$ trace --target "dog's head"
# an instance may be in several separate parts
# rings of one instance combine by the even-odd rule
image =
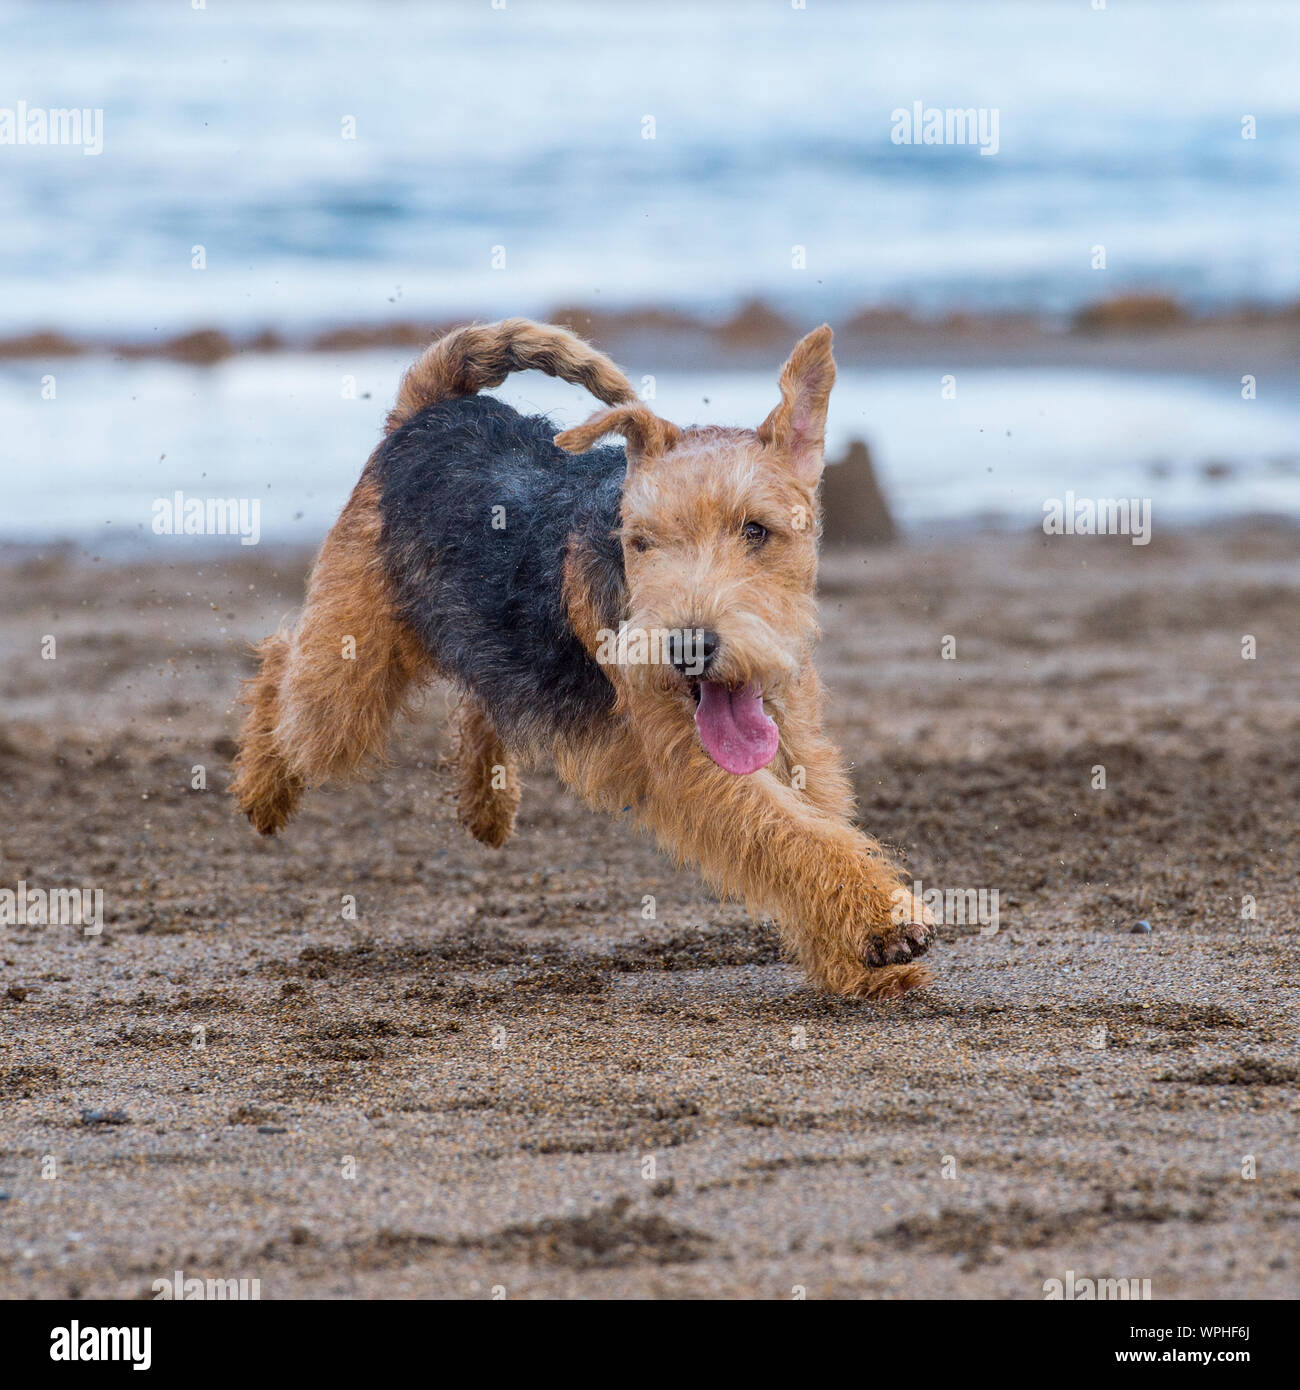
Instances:
[[[768,710],[781,710],[782,696],[808,660],[817,634],[815,602],[817,490],[823,464],[823,438],[828,400],[835,376],[830,329],[824,325],[798,343],[780,374],[780,402],[756,429],[675,426],[637,402],[601,411],[583,424],[556,436],[555,444],[574,453],[589,448],[606,433],[621,434],[627,442],[628,472],[622,493],[621,532],[629,605],[616,656],[625,680],[678,706],[695,721],[703,747],[718,765],[738,775],[758,771],[776,755],[780,733]]]

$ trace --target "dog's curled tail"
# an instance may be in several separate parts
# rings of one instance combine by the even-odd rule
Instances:
[[[386,433],[391,434],[419,411],[438,402],[496,387],[514,372],[533,369],[584,386],[601,401],[612,406],[637,399],[629,381],[611,360],[569,330],[516,317],[489,324],[459,327],[433,343],[407,371],[400,386],[396,403],[387,418]]]

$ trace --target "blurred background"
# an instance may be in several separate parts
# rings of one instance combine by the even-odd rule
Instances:
[[[554,0],[390,5],[208,3],[0,5],[0,536],[109,546],[149,540],[152,500],[173,493],[261,498],[263,540],[315,541],[328,525],[374,442],[401,369],[438,326],[509,313],[559,317],[592,334],[673,419],[756,423],[772,404],[775,373],[794,338],[825,318],[836,328],[841,380],[831,408],[830,455],[863,438],[901,529],[1039,525],[1045,497],[1151,496],[1155,524],[1300,510],[1300,5],[941,0],[905,4],[731,3],[601,6]],[[102,149],[4,142],[3,111],[102,111]],[[922,108],[973,109],[997,125],[995,145],[898,143],[898,117]],[[572,422],[590,407],[582,392],[520,378],[501,394]]]

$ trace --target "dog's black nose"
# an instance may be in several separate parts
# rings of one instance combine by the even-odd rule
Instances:
[[[706,673],[721,645],[719,637],[711,630],[700,628],[690,628],[669,635],[668,652],[671,663],[678,672],[690,678],[699,678]]]

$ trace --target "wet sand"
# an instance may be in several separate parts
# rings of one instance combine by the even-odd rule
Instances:
[[[853,761],[863,824],[897,846],[925,887],[999,891],[999,931],[948,923],[932,956],[934,987],[883,1007],[818,996],[780,956],[773,931],[710,895],[622,825],[591,815],[543,775],[528,775],[517,839],[495,854],[460,831],[441,774],[446,694],[435,688],[371,780],[318,792],[282,840],[262,842],[235,816],[225,792],[245,649],[299,604],[305,559],[234,546],[209,561],[94,564],[67,553],[15,553],[0,571],[0,887],[102,887],[107,921],[97,937],[68,926],[0,927],[0,1296],[146,1296],[160,1277],[259,1278],[262,1296],[620,1297],[1041,1297],[1048,1278],[1150,1278],[1153,1297],[1296,1297],[1300,1207],[1300,1059],[1294,1015],[1300,988],[1300,532],[1262,525],[1155,538],[981,537],[828,556],[822,601],[832,728]]]

